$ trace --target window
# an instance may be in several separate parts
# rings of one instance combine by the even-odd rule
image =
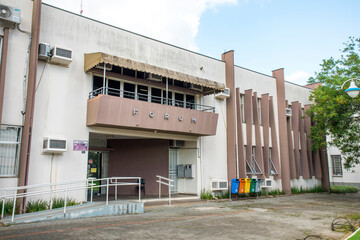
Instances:
[[[184,107],[184,94],[179,93],[175,93],[175,106],[182,107]]]
[[[258,115],[259,119],[257,120],[259,120],[259,124],[262,125],[261,110],[261,98],[258,98]]]
[[[108,80],[108,87],[107,92],[108,90],[108,95],[116,96],[120,96],[120,82],[115,80]]]
[[[137,85],[137,88],[138,100],[143,101],[148,101],[148,87],[146,86],[141,85]]]
[[[151,88],[151,102],[158,103],[160,104],[161,102],[161,89],[155,88]]]
[[[245,122],[245,114],[244,103],[245,99],[244,101],[245,97],[244,94],[241,94],[240,97],[241,104],[240,102],[241,109],[242,121],[244,124]]]
[[[18,166],[20,151],[20,143],[22,127],[2,125],[0,132],[0,176],[16,176],[18,173]]]
[[[342,170],[341,155],[331,155],[332,163],[332,167],[333,175],[338,176],[344,175],[343,174]]]
[[[195,109],[195,96],[186,94],[186,108]]]
[[[125,81],[124,86],[124,98],[128,98],[135,99],[135,86],[134,84],[126,83]]]

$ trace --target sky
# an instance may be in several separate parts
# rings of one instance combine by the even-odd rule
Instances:
[[[235,50],[235,65],[268,75],[272,75],[272,70],[284,68],[285,72],[285,80],[301,85],[305,85],[309,77],[321,69],[320,65],[323,59],[333,57],[337,59],[342,55],[340,51],[350,36],[360,37],[360,0],[355,0],[100,0],[42,0],[46,3],[79,14],[83,9],[83,15],[133,32],[214,58],[221,59],[221,54],[226,51]]]

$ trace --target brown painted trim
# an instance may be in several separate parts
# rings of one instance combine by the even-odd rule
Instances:
[[[235,102],[235,90],[234,67],[234,51],[230,51],[222,54],[222,59],[225,63],[226,86],[230,91],[230,97],[226,99],[226,115],[227,129],[226,127],[227,135],[227,165],[228,179],[229,181],[237,177],[236,160],[236,125]]]
[[[263,139],[264,147],[263,151],[264,167],[264,174],[266,178],[268,178],[270,174],[269,149],[269,127],[270,123],[269,118],[269,94],[262,94],[261,97],[261,114],[263,129]]]
[[[310,136],[310,132],[311,120],[310,116],[307,116],[306,113],[309,108],[310,110],[310,105],[304,105],[304,111],[305,115],[304,124],[304,130],[306,134],[306,138],[307,154],[308,161],[309,167],[310,176],[314,176],[314,171],[312,153],[312,148],[311,150],[312,142]]]
[[[285,92],[284,73],[284,69],[273,70],[272,75],[276,80],[277,96],[278,114],[278,118],[280,146],[281,171],[282,179],[282,187],[283,191],[287,194],[291,194],[290,174],[289,157],[288,140],[286,123],[285,102]]]
[[[251,89],[249,90],[245,90],[244,102],[244,106],[245,110],[244,109],[245,114],[246,132],[247,145],[246,146],[246,158],[251,167],[252,165],[252,91]]]
[[[262,172],[262,174],[258,174],[258,177],[262,179],[264,178],[264,164],[262,148],[262,144],[261,137],[259,116],[258,109],[258,101],[257,94],[255,91],[253,94],[253,111],[255,130],[255,158]]]
[[[300,168],[299,141],[299,118],[300,106],[299,102],[296,101],[291,103],[292,114],[291,118],[292,124],[293,144],[294,157],[295,161],[295,170],[296,168],[295,174],[295,178],[298,179],[300,174],[301,169]],[[289,151],[291,150],[289,147]]]
[[[33,120],[35,101],[35,91],[37,71],[38,55],[38,48],[40,31],[41,15],[41,8],[42,0],[34,0],[33,2],[32,23],[31,28],[32,40],[30,50],[29,64],[28,83],[27,90],[26,109],[24,127],[22,135],[22,141],[20,153],[19,170],[19,177],[18,186],[24,186],[28,185],[28,169],[30,162],[30,155],[32,132]],[[22,209],[24,208],[24,204],[22,204]]]
[[[328,191],[329,192],[330,192],[330,188],[329,173],[328,161],[327,156],[327,152],[326,147],[323,146],[320,150],[320,159],[321,163],[322,177],[322,187]],[[326,141],[325,138],[324,141]]]
[[[4,28],[4,32],[2,49],[1,62],[0,89],[0,126],[2,122],[3,105],[4,101],[4,95],[6,76],[7,56],[8,48],[9,28]]]
[[[244,137],[242,122],[241,103],[240,89],[236,87],[236,102],[237,122],[237,130],[238,150],[238,168],[239,178],[245,178],[247,177],[246,172],[246,163],[245,159],[246,157],[244,151],[244,141],[243,137]]]
[[[278,172],[278,175],[276,175],[275,174],[274,179],[281,179],[281,169],[279,160],[278,141],[276,125],[275,118],[274,106],[273,102],[273,98],[271,95],[269,98],[269,122],[271,130],[271,131],[272,151],[271,156],[273,162]]]
[[[302,108],[300,103],[299,110],[299,121],[300,137],[301,153],[301,157],[300,155],[301,161],[300,160],[301,166],[301,172],[304,179],[310,179],[311,177],[311,173],[309,167],[309,163],[307,155],[307,147],[305,139],[304,118],[303,120],[302,112]]]

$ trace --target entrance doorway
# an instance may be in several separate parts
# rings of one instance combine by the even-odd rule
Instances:
[[[89,151],[88,154],[87,176],[89,178],[94,178],[98,179],[107,177],[108,167],[108,157],[107,152],[95,151]],[[98,195],[107,193],[105,188],[94,187],[93,192],[94,190],[94,195]],[[97,185],[101,185],[99,181],[97,181],[93,182]]]
[[[171,188],[171,193],[178,193],[178,182],[177,173],[178,157],[179,159],[178,149],[170,149],[169,152],[169,178],[175,181],[173,182],[174,186],[174,187]]]

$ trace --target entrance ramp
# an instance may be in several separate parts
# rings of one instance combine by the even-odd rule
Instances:
[[[5,225],[21,223],[26,223],[43,221],[73,219],[82,218],[103,216],[116,215],[131,214],[144,213],[144,202],[120,201],[111,201],[106,205],[102,202],[98,202],[86,203],[79,205],[72,206],[68,206],[65,215],[63,208],[42,211],[33,213],[29,213],[18,215],[16,215],[13,222],[11,220],[11,216],[5,218],[0,220],[0,224],[1,223]]]

